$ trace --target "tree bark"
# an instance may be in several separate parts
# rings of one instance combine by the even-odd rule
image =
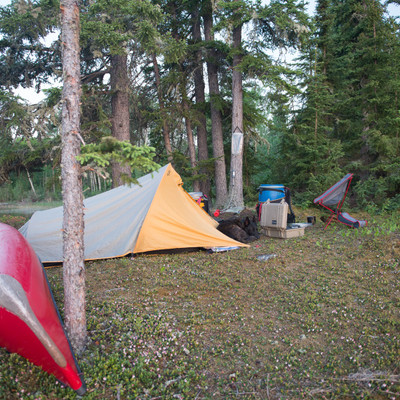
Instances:
[[[30,184],[32,191],[34,195],[35,199],[37,199],[37,194],[32,180],[31,176],[27,167],[25,165],[25,167],[27,174],[28,180]]]
[[[194,168],[196,167],[196,154],[194,142],[193,132],[190,119],[190,108],[188,102],[186,98],[186,93],[184,93],[182,97],[182,103],[184,112],[185,124],[188,141],[188,148],[191,167]],[[200,184],[198,180],[194,180],[193,183],[193,191],[200,191]]]
[[[209,159],[208,150],[206,121],[205,110],[205,87],[203,69],[203,61],[201,51],[201,49],[197,49],[195,55],[195,60],[194,79],[195,89],[196,107],[198,124],[197,127],[198,151],[198,161],[205,161]],[[199,13],[197,9],[193,16],[193,22],[192,31],[194,43],[202,42]],[[209,199],[210,195],[210,180],[207,173],[207,169],[203,167],[198,171],[206,177],[200,181],[200,191],[204,193]]]
[[[241,47],[241,35],[242,25],[233,28],[233,49],[234,53],[233,58],[232,87],[232,139],[231,162],[230,176],[229,197],[225,208],[244,207],[243,192],[243,99],[242,76],[241,72],[237,69],[242,60]]]
[[[162,94],[160,74],[157,59],[154,53],[152,57],[153,61],[153,64],[155,76],[157,92],[161,117],[162,119],[163,138],[168,160],[171,163],[173,159],[172,154],[172,149],[168,124],[165,111],[165,107],[163,98]]]
[[[129,81],[127,69],[127,55],[111,55],[111,78],[110,78],[112,97],[111,101],[112,109],[112,136],[120,141],[125,141],[130,142],[130,127],[129,104],[129,95],[128,91],[129,85]],[[113,187],[117,187],[124,184],[123,175],[131,176],[131,171],[129,166],[118,164],[120,163],[112,163],[112,175]]]
[[[62,28],[63,91],[62,124],[62,173],[63,205],[63,251],[64,255],[63,266],[65,321],[66,329],[72,346],[77,353],[82,352],[86,344],[85,283],[84,250],[84,235],[83,202],[81,171],[80,165],[76,158],[80,153],[80,97],[81,93],[80,82],[80,63],[79,34],[80,30],[79,5],[78,0],[61,0]]]
[[[208,53],[207,69],[208,75],[208,81],[210,97],[210,105],[212,128],[213,157],[215,158],[215,171],[214,175],[215,179],[216,193],[215,206],[218,208],[222,207],[225,203],[228,197],[225,157],[224,152],[223,140],[222,117],[216,101],[220,94],[218,80],[218,68],[216,62],[217,55],[215,50],[211,48]],[[204,20],[205,40],[209,42],[213,41],[214,39],[212,31],[213,27],[212,14],[212,8],[210,4],[203,18]]]

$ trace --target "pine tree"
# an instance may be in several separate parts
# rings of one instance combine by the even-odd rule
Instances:
[[[129,102],[130,80],[128,69],[128,54],[135,43],[142,43],[143,48],[158,35],[154,24],[161,20],[161,15],[158,8],[147,1],[125,0],[106,1],[98,0],[93,3],[89,3],[87,10],[84,14],[83,42],[86,47],[86,54],[96,59],[95,54],[105,54],[101,59],[103,73],[110,72],[111,105],[112,119],[111,128],[112,134],[117,140],[130,142],[130,106]],[[112,168],[114,186],[118,186],[124,183],[124,176],[130,177],[131,172],[129,166],[125,164],[113,163]],[[92,66],[98,69],[98,63],[91,61]],[[99,74],[93,76],[97,78]]]
[[[340,160],[343,155],[342,144],[334,135],[334,119],[333,110],[336,100],[332,85],[327,78],[327,72],[331,67],[331,61],[329,52],[330,44],[331,17],[328,11],[327,1],[320,1],[317,6],[317,14],[315,18],[313,32],[308,41],[303,44],[297,65],[300,69],[298,86],[301,91],[298,101],[301,105],[300,109],[294,112],[291,129],[285,133],[285,137],[280,144],[280,150],[283,158],[277,162],[282,168],[281,179],[298,192],[303,192],[302,201],[309,202],[333,183],[341,178],[342,172]]]
[[[335,44],[331,47],[332,55],[332,67],[328,72],[328,79],[332,82],[336,95],[336,105],[334,111],[336,119],[335,136],[342,141],[345,153],[344,164],[361,178],[357,186],[361,204],[366,205],[368,200],[382,205],[385,198],[391,196],[399,190],[399,177],[393,179],[394,169],[389,165],[396,165],[396,130],[397,122],[395,107],[398,81],[394,67],[399,62],[398,53],[399,39],[397,35],[398,29],[386,15],[384,6],[378,0],[355,0],[341,3],[334,9],[336,13],[332,31]]]
[[[385,15],[385,9],[379,1],[369,0],[356,0],[341,2],[322,0],[317,3],[316,27],[313,41],[302,52],[303,89],[302,108],[296,113],[292,131],[293,137],[287,136],[282,142],[283,163],[290,158],[289,153],[294,153],[293,168],[286,168],[288,178],[296,188],[306,187],[309,192],[306,197],[308,201],[323,188],[332,184],[345,172],[356,173],[356,191],[359,195],[358,204],[365,206],[370,201],[382,204],[386,198],[392,196],[399,190],[398,161],[398,116],[397,94],[399,85],[397,74],[399,40],[397,25]]]
[[[80,60],[79,37],[80,28],[79,5],[76,0],[63,0],[61,4],[62,24],[62,40],[63,82],[62,141],[63,146],[62,155],[63,219],[63,270],[65,317],[65,324],[72,346],[77,353],[81,353],[85,347],[87,334],[86,328],[85,289],[84,244],[83,194],[82,189],[82,179],[80,165],[76,158],[80,153]]]
[[[55,72],[61,70],[60,50],[57,43],[49,45],[44,39],[47,35],[58,27],[59,2],[51,0],[38,0],[30,2],[13,2],[5,7],[0,7],[0,88],[20,87],[26,88],[35,85],[36,89],[40,89],[41,85],[48,82]]]
[[[227,200],[228,194],[224,148],[223,125],[222,118],[220,88],[218,77],[219,61],[221,54],[217,49],[222,45],[215,41],[213,29],[214,25],[214,18],[213,5],[210,0],[206,0],[203,10],[203,20],[207,54],[206,59],[208,79],[211,126],[213,156],[215,160],[214,165],[215,195],[216,193],[215,206],[221,209]]]

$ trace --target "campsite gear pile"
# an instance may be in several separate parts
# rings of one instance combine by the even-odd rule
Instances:
[[[335,221],[354,228],[358,228],[367,226],[367,221],[355,219],[347,213],[341,211],[344,202],[350,186],[354,174],[349,173],[320,196],[314,199],[314,204],[320,205],[331,212],[324,229],[326,229],[331,222]]]
[[[288,224],[287,220],[289,205],[283,199],[278,203],[273,203],[268,200],[261,204],[261,213],[260,224],[264,234],[271,237],[284,238],[284,239],[302,236],[304,235],[304,227],[296,226],[296,224]]]
[[[272,203],[279,203],[283,200],[287,203],[288,207],[287,219],[287,223],[295,223],[295,215],[292,209],[291,202],[291,196],[290,189],[283,185],[267,184],[261,184],[258,189],[259,194],[258,203],[256,207],[257,212],[260,222],[261,220],[261,212],[262,204],[268,201]]]
[[[202,192],[189,192],[189,194],[196,203],[208,213],[209,213],[209,201],[207,196]]]
[[[219,221],[217,229],[226,235],[234,239],[243,243],[249,243],[259,238],[260,237],[257,226],[257,221],[256,216],[251,217],[247,216],[243,218],[239,216],[234,216],[228,219]]]
[[[199,207],[182,187],[183,183],[178,173],[169,164],[156,171],[138,179],[138,185],[124,185],[84,200],[85,217],[84,215],[85,231],[84,236],[85,260],[89,260],[121,257],[131,254],[172,249],[228,247],[236,246],[247,247],[247,245],[234,240],[217,230],[218,222]],[[35,212],[31,219],[19,230],[29,242],[43,263],[57,263],[63,260],[62,232],[63,208],[59,207],[48,210]]]

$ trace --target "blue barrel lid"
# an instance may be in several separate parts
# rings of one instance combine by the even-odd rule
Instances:
[[[258,189],[260,190],[261,189],[265,189],[263,188],[270,189],[284,189],[284,185],[278,184],[261,184]]]

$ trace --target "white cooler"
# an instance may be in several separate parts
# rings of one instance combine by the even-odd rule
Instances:
[[[272,203],[268,200],[261,204],[261,212],[260,225],[263,231],[266,236],[281,238],[289,238],[303,236],[305,227],[294,228],[296,227],[287,227],[288,209],[288,204],[283,200],[279,203]]]

